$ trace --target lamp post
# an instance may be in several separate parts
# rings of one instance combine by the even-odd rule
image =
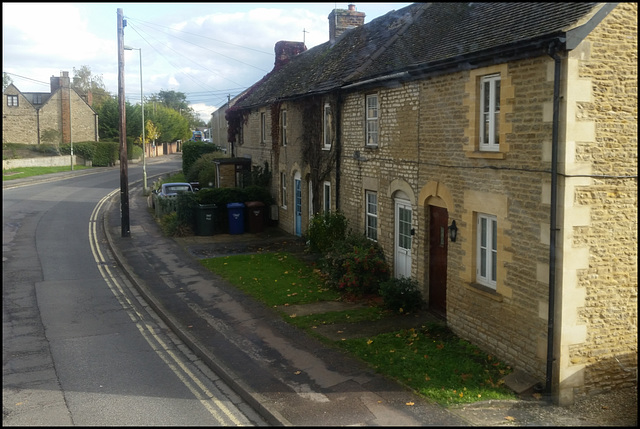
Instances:
[[[142,142],[143,154],[142,158],[143,162],[143,192],[145,196],[147,193],[147,183],[146,160],[146,148],[145,131],[144,108],[143,88],[142,71],[142,63],[141,48],[135,48],[125,45],[124,48],[126,50],[139,50],[140,66],[140,80],[141,102],[142,131]]]

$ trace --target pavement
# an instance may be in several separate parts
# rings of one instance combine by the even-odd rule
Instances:
[[[164,237],[147,204],[139,184],[130,185],[130,237],[121,238],[119,194],[115,195],[103,211],[104,228],[106,239],[116,261],[139,292],[164,321],[187,345],[190,349],[224,380],[272,426],[586,426],[621,425],[614,415],[602,417],[602,411],[592,418],[584,417],[591,412],[585,406],[573,409],[555,406],[541,400],[489,401],[446,408],[423,398],[396,382],[377,373],[360,361],[284,322],[279,310],[303,314],[310,311],[329,311],[339,309],[331,307],[317,308],[309,306],[284,309],[268,308],[244,294],[202,266],[198,259],[237,253],[250,253],[286,248],[301,255],[305,245],[300,238],[287,234],[276,228],[265,228],[262,233],[224,234],[178,238]],[[363,334],[362,327],[329,327],[321,334],[334,339]],[[20,186],[36,181],[32,179],[13,183],[3,182],[3,188]],[[425,320],[404,318],[397,323],[421,325]],[[357,306],[349,303],[328,303],[327,306]],[[636,416],[627,421],[638,423]],[[612,410],[615,404],[607,403]]]

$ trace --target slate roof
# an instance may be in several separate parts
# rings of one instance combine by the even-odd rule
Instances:
[[[294,57],[283,67],[275,69],[252,87],[236,103],[235,108],[247,108],[271,104],[277,101],[333,91],[346,85],[409,70],[429,70],[443,64],[451,66],[477,58],[490,58],[503,51],[515,52],[535,48],[540,49],[553,38],[563,36],[566,32],[587,22],[602,3],[522,3],[518,2],[496,3],[416,3],[396,11],[392,11],[362,26],[346,31],[333,44],[326,42]]]

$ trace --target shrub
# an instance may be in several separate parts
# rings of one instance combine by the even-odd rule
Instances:
[[[322,270],[327,274],[329,286],[348,294],[359,296],[377,293],[380,282],[385,281],[389,278],[390,271],[385,259],[383,250],[378,243],[370,240],[363,234],[356,234],[350,233],[345,239],[334,242],[322,260]]]
[[[198,206],[196,194],[192,192],[181,192],[176,197],[176,210],[178,222],[182,226],[188,226],[193,229],[195,225],[197,204]]]
[[[211,164],[202,169],[198,169],[198,174],[196,179],[191,181],[198,181],[201,187],[217,187],[217,169],[215,165]],[[194,165],[191,170],[192,172],[197,169]]]
[[[405,313],[419,310],[423,307],[424,303],[417,281],[408,277],[403,277],[398,279],[392,278],[380,284],[379,291],[384,303],[385,307],[397,313]]]
[[[346,254],[343,264],[344,273],[338,283],[338,289],[346,293],[357,296],[361,296],[369,294],[374,294],[378,292],[380,283],[389,279],[389,269],[384,257],[382,250],[375,242],[371,242],[362,246],[354,246],[352,251]]]
[[[176,212],[172,212],[163,216],[161,219],[161,228],[163,232],[166,236],[178,237],[192,235],[192,231],[190,227],[183,224],[178,220],[178,216]]]
[[[342,213],[338,212],[327,212],[315,215],[311,220],[307,234],[309,251],[313,253],[324,253],[328,251],[334,243],[344,240],[347,233],[348,221]]]
[[[223,154],[220,152],[211,152],[200,155],[190,166],[188,170],[182,170],[186,172],[185,176],[188,182],[193,182],[198,181],[200,173],[204,170],[209,169],[212,167],[215,167],[214,160],[223,157]],[[185,155],[183,153],[183,166],[185,162],[184,157]],[[206,182],[200,182],[206,187]]]
[[[198,159],[202,157],[204,154],[208,154],[214,152],[221,152],[215,155],[219,158],[224,156],[219,147],[213,144],[200,142],[188,141],[183,143],[182,148],[182,170],[189,178],[191,174],[191,169]],[[190,180],[195,182],[196,179]],[[196,173],[195,177],[197,177]]]

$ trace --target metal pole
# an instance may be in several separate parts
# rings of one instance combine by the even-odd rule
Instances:
[[[121,8],[117,8],[118,64],[118,87],[119,109],[119,115],[120,121],[119,126],[120,136],[119,134],[120,144],[120,182],[121,204],[121,237],[125,238],[130,236],[129,200],[128,191],[127,151],[126,128],[125,94],[124,85],[124,32],[123,13]]]
[[[147,193],[147,182],[146,159],[146,149],[145,130],[144,109],[143,86],[142,61],[142,57],[141,48],[139,48],[140,62],[140,86],[141,92],[142,126],[142,139],[143,153],[142,157],[143,163],[143,194],[146,195]]]

